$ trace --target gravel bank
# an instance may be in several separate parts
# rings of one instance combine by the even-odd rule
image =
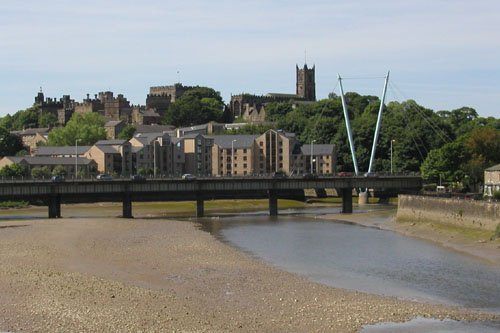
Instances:
[[[0,331],[59,332],[163,332],[357,332],[362,325],[380,322],[405,321],[417,316],[463,320],[500,320],[498,316],[438,305],[422,304],[385,297],[332,288],[307,281],[300,277],[279,270],[217,241],[207,233],[199,230],[191,223],[165,220],[85,219],[74,218],[53,220],[5,221],[0,223]]]

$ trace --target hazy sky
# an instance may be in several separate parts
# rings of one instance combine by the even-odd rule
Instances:
[[[122,94],[134,104],[144,104],[150,86],[169,85],[179,81],[186,85],[204,85],[220,91],[225,101],[229,101],[231,94],[247,93],[264,94],[271,92],[295,93],[295,65],[303,66],[306,57],[308,65],[316,65],[316,93],[318,99],[326,98],[329,92],[339,93],[336,76],[361,79],[343,81],[344,90],[380,96],[383,86],[383,76],[390,70],[390,78],[386,101],[414,99],[423,106],[436,110],[450,110],[465,106],[474,107],[481,116],[500,116],[500,1],[494,0],[374,0],[256,0],[250,1],[202,0],[89,0],[85,1],[71,0],[1,0],[0,8],[0,116],[30,107],[41,86],[46,97],[61,97],[66,94],[80,102],[86,95],[108,90]]]

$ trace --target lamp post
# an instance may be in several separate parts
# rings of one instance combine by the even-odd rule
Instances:
[[[157,143],[161,145],[161,141],[160,143],[159,138],[158,138],[153,141],[153,149],[154,169],[153,174],[155,179],[157,175],[157,170],[156,151],[156,147]]]
[[[238,141],[234,139],[233,141],[232,139],[231,146],[231,177],[234,173],[234,146],[234,142]]]
[[[316,141],[317,140],[312,140],[311,143],[311,149],[310,166],[310,171],[312,175],[313,173],[313,161],[314,163],[313,154],[313,145]]]
[[[391,176],[393,173],[393,144],[395,141],[393,138],[390,142],[390,160]]]
[[[77,178],[78,166],[78,141],[80,141],[80,139],[76,139],[75,142],[75,178]]]

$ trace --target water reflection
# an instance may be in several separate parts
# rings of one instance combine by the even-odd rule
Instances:
[[[208,219],[203,226],[222,239],[277,266],[289,271],[301,274],[315,281],[337,287],[399,297],[403,298],[452,304],[500,312],[500,268],[488,265],[478,260],[437,246],[432,243],[403,236],[393,232],[353,225],[320,220],[305,216],[281,216],[273,219],[266,216],[241,216],[237,217]]]

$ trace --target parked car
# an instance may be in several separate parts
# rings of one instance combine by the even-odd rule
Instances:
[[[344,171],[337,173],[337,176],[342,177],[352,177],[354,174],[351,172],[347,172]]]
[[[287,176],[285,172],[281,171],[277,171],[272,174],[272,176],[273,178],[278,179],[283,179],[287,178]]]
[[[369,177],[373,178],[374,177],[378,177],[378,174],[375,172],[366,172],[365,174],[364,172],[364,177]]]
[[[111,175],[103,173],[104,174],[98,174],[96,178],[97,178],[97,180],[105,181],[109,181],[113,180],[113,177]]]
[[[131,178],[132,181],[139,182],[146,181],[146,178],[144,176],[140,175],[132,175]]]
[[[59,175],[54,175],[56,176],[52,176],[51,181],[55,183],[63,182],[65,180],[63,176]]]
[[[197,177],[191,174],[183,174],[182,177],[183,180],[195,180],[196,178]]]
[[[316,179],[317,177],[317,175],[312,173],[304,173],[302,176],[303,179]]]

